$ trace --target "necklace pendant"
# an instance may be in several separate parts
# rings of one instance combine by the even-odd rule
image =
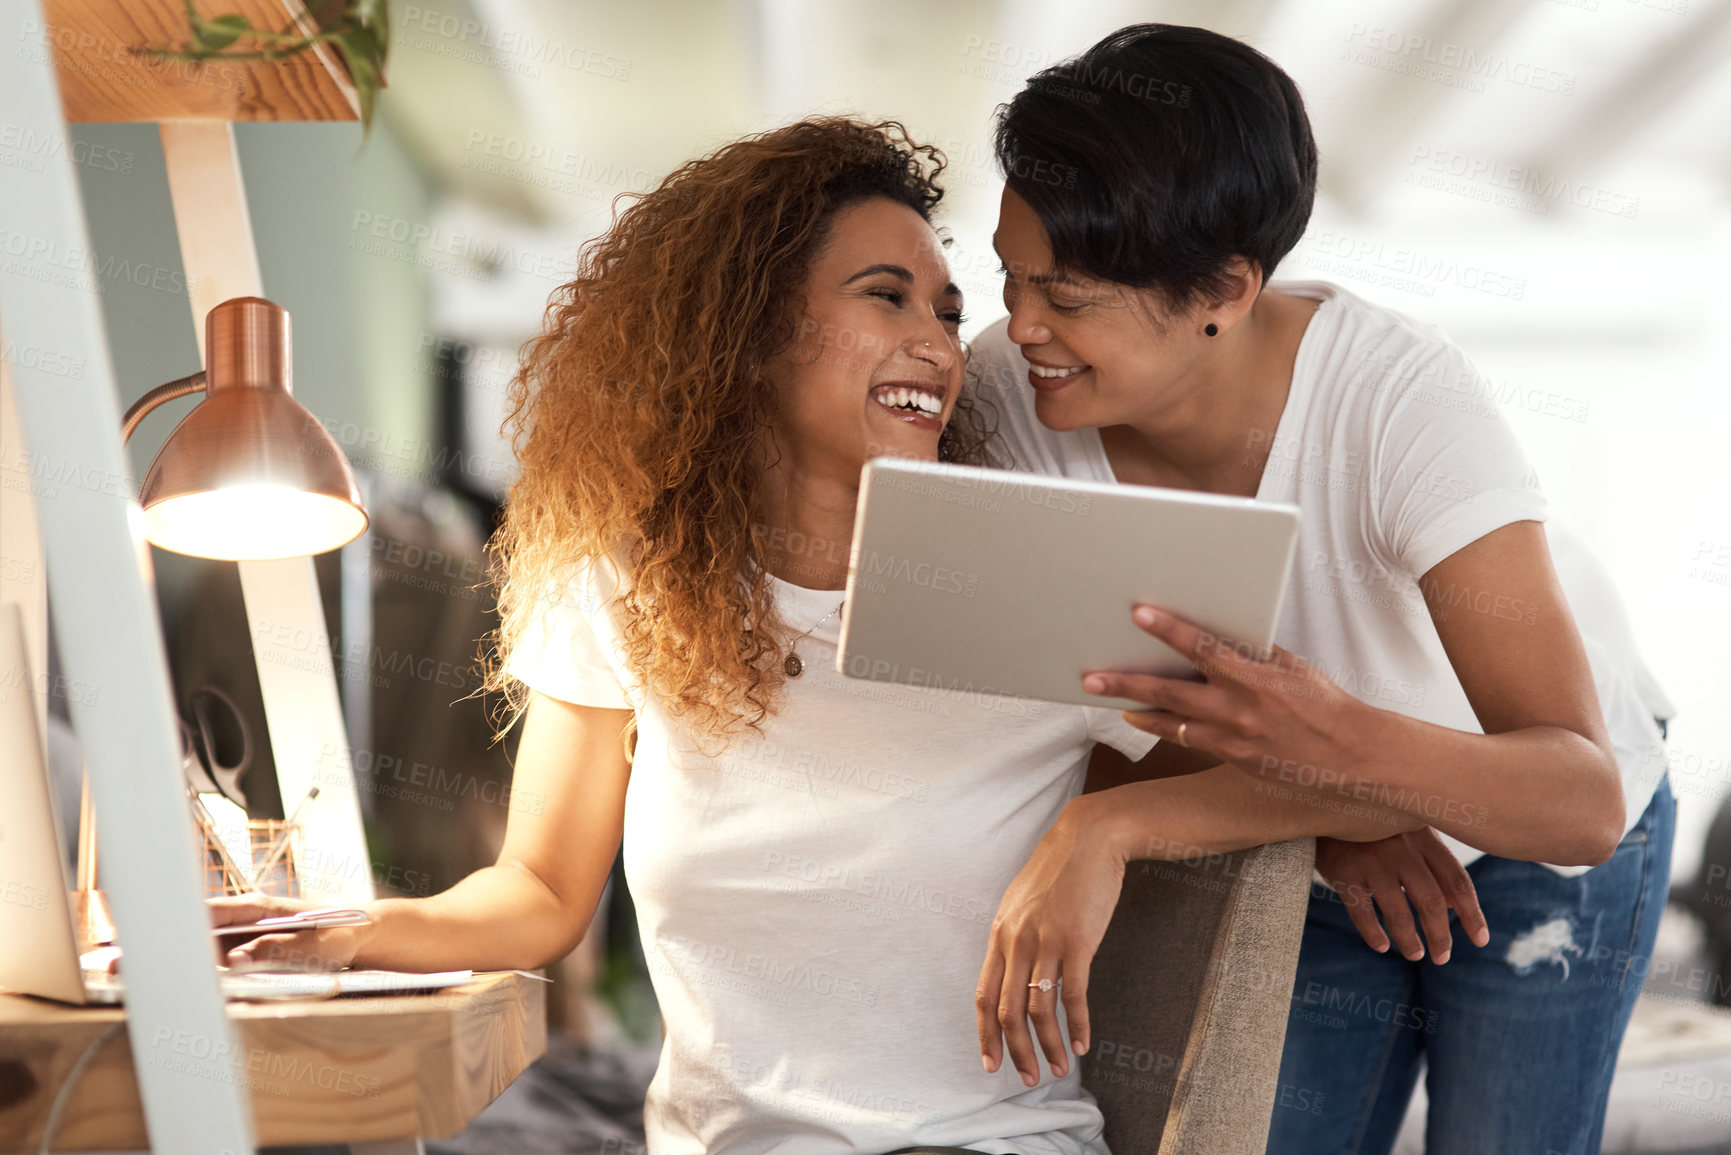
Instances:
[[[789,678],[798,678],[803,673],[804,663],[796,652],[790,652],[784,662],[784,670]]]

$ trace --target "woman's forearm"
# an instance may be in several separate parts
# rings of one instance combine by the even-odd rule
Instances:
[[[1562,727],[1542,726],[1490,735],[1453,730],[1357,702],[1344,719],[1336,743],[1342,754],[1331,765],[1267,756],[1247,767],[1253,774],[1217,770],[1116,786],[1084,797],[1110,797],[1104,808],[1129,858],[1166,858],[1223,851],[1308,835],[1369,842],[1427,825],[1488,853],[1521,860],[1593,865],[1607,858],[1620,839],[1624,822],[1622,785],[1614,758],[1583,736]]]
[[[1377,805],[1402,812],[1483,851],[1505,857],[1567,865],[1595,865],[1609,857],[1622,836],[1625,817],[1620,773],[1612,754],[1580,734],[1560,726],[1535,726],[1489,735],[1451,729],[1364,705],[1341,734],[1339,765],[1329,767],[1265,757],[1256,768],[1261,782],[1310,792],[1323,798]]]
[[[1392,807],[1490,854],[1563,865],[1605,862],[1620,841],[1625,822],[1622,784],[1584,648],[1553,572],[1541,525],[1523,520],[1493,531],[1434,566],[1424,576],[1425,596],[1450,665],[1484,734],[1452,729],[1389,712],[1355,698],[1304,657],[1275,647],[1267,654],[1247,649],[1154,607],[1136,606],[1132,617],[1142,629],[1194,662],[1202,681],[1123,672],[1092,672],[1082,679],[1087,692],[1144,703],[1152,709],[1127,715],[1130,722],[1160,738],[1208,750],[1253,778],[1332,800]],[[1496,590],[1498,604],[1510,598],[1534,607],[1517,628],[1486,613],[1451,613],[1450,590]]]
[[[1305,836],[1326,836],[1351,841],[1375,841],[1426,825],[1419,819],[1378,805],[1322,797],[1311,791],[1293,789],[1249,777],[1230,765],[1222,765],[1196,773],[1127,784],[1072,799],[1065,817],[1092,825],[1122,860],[1194,858]]]
[[[444,892],[427,898],[379,900],[367,906],[373,923],[355,930],[355,965],[416,971],[532,968],[559,960],[577,945],[589,925],[620,848],[629,766],[621,736],[631,717],[630,710],[576,705],[536,692],[531,696],[513,775],[512,796],[534,804],[511,808],[503,847],[495,865],[478,870]]]
[[[421,972],[464,969],[485,970],[531,968],[546,965],[565,956],[583,938],[596,903],[583,912],[573,911],[529,871],[513,865],[495,865],[478,870],[445,892],[425,898],[386,898],[365,905],[373,922],[356,930],[357,948],[353,966]]]

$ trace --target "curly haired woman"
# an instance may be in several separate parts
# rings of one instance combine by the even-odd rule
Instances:
[[[1055,1155],[1104,1152],[1101,1115],[1068,1064],[1035,1080],[983,1069],[975,1053],[973,998],[979,959],[1000,895],[1080,782],[1096,738],[1139,758],[1153,743],[1112,711],[843,680],[833,665],[861,467],[874,454],[980,461],[985,438],[962,392],[961,304],[930,222],[943,159],[893,126],[824,118],[737,142],[686,165],[621,212],[611,232],[589,247],[522,360],[511,421],[523,467],[496,547],[503,565],[501,666],[493,680],[525,714],[513,792],[542,806],[513,809],[499,861],[436,897],[372,902],[370,927],[255,938],[231,962],[294,948],[361,965],[417,970],[535,967],[563,957],[583,937],[620,844],[667,1036],[645,1110],[652,1152],[884,1152],[919,1144]],[[217,919],[246,918],[284,905],[247,899],[218,905]]]

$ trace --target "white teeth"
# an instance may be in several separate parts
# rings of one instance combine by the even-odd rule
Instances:
[[[875,395],[877,401],[886,407],[933,416],[940,415],[944,403],[941,397],[923,390],[892,386],[881,388]]]
[[[1079,373],[1084,370],[1087,366],[1076,366],[1064,368],[1051,368],[1030,364],[1030,368],[1036,376],[1043,378],[1058,378],[1071,376]]]

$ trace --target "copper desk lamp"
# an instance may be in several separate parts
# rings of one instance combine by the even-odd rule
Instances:
[[[122,440],[128,439],[149,412],[166,401],[202,390],[206,397],[168,437],[147,471],[138,497],[145,513],[147,537],[159,547],[190,555],[231,560],[260,560],[326,552],[359,537],[368,523],[354,474],[332,436],[292,395],[289,314],[261,297],[225,300],[206,317],[207,371],[150,390],[125,413]]]
[[[148,540],[165,549],[194,556],[238,561],[281,558],[325,552],[354,540],[369,525],[353,470],[332,436],[293,396],[289,313],[262,297],[240,297],[217,304],[206,316],[206,370],[152,389],[127,410],[123,422],[123,442],[130,438],[147,414],[165,402],[202,391],[205,397],[166,439],[146,473],[139,493]],[[96,882],[94,821],[86,778],[81,816],[76,898],[83,948],[114,939],[112,924]]]

